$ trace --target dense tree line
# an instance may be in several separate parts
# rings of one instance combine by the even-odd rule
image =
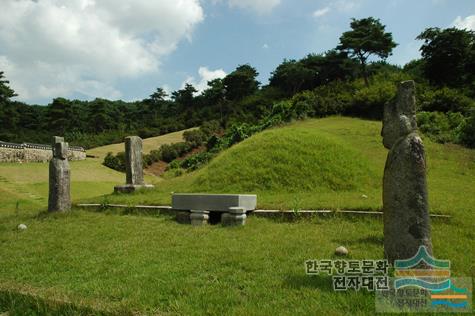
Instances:
[[[475,33],[469,30],[428,28],[416,38],[422,41],[421,48],[422,58],[408,63],[402,68],[387,63],[386,59],[397,44],[379,20],[370,17],[351,21],[349,31],[343,33],[336,48],[320,54],[311,53],[299,60],[286,59],[272,71],[268,85],[262,85],[257,81],[258,71],[249,64],[240,65],[224,78],[210,81],[207,88],[200,95],[190,83],[168,96],[162,88],[158,88],[147,98],[135,102],[113,101],[102,99],[85,101],[56,98],[46,106],[28,105],[11,99],[16,96],[5,77],[4,73],[0,71],[0,140],[15,142],[34,142],[47,143],[53,134],[65,136],[72,144],[90,147],[121,141],[126,134],[137,134],[144,138],[203,124],[209,121],[216,121],[224,128],[230,129],[244,122],[251,125],[267,126],[269,120],[280,121],[276,117],[285,113],[293,113],[292,117],[319,117],[332,114],[340,114],[380,119],[383,105],[394,95],[395,82],[413,78],[418,84],[419,111],[426,113],[421,116],[421,129],[436,140],[456,142],[475,147],[475,138],[469,131],[475,129],[474,99],[475,95]]]

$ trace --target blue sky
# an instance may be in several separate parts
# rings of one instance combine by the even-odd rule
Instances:
[[[351,18],[375,17],[380,19],[399,45],[388,61],[401,65],[419,56],[420,43],[414,38],[427,27],[456,27],[475,29],[475,0],[422,0],[418,1],[392,0],[387,1],[363,0],[312,1],[308,0],[138,0],[134,1],[122,0],[4,0],[6,4],[0,15],[0,66],[19,95],[18,99],[30,103],[47,104],[55,97],[90,99],[101,97],[113,99],[135,100],[145,98],[159,86],[171,91],[179,89],[188,81],[203,90],[207,81],[228,74],[240,64],[249,63],[259,71],[259,81],[265,84],[271,72],[284,58],[299,59],[310,53],[321,53],[336,46],[342,33],[348,29]]]

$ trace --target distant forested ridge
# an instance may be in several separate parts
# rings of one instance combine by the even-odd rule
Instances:
[[[436,141],[458,143],[475,148],[475,33],[469,30],[429,28],[421,32],[417,39],[421,41],[421,59],[411,61],[402,67],[388,64],[386,59],[397,44],[379,20],[372,17],[359,20],[353,19],[349,30],[341,35],[339,45],[334,49],[318,54],[312,53],[298,60],[286,59],[272,72],[268,84],[263,85],[257,81],[258,71],[249,64],[240,65],[223,79],[209,81],[207,89],[200,93],[190,84],[168,96],[162,88],[158,88],[148,97],[140,101],[130,102],[96,99],[92,101],[69,100],[64,98],[55,98],[48,106],[29,105],[12,99],[16,96],[7,79],[8,75],[0,71],[0,141],[48,143],[52,135],[64,135],[71,144],[88,148],[121,141],[125,135],[135,134],[145,138],[200,125],[212,120],[226,130],[242,126],[253,126],[267,118],[278,121],[291,112],[290,118],[319,117],[336,114],[347,115],[375,119],[381,119],[384,103],[389,101],[395,94],[395,84],[402,80],[413,79],[417,82],[418,120],[421,131]]]

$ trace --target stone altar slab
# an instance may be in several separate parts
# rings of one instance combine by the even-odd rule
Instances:
[[[239,194],[206,194],[184,193],[174,193],[172,196],[172,209],[179,210],[201,210],[206,211],[229,212],[230,208],[241,208],[247,211],[255,210],[257,202],[257,195]]]

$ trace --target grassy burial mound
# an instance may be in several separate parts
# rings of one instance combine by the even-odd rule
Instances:
[[[307,128],[301,128],[298,124],[284,129],[273,129],[265,131],[231,148],[211,162],[206,169],[198,173],[192,183],[192,189],[221,192],[225,191],[250,192],[260,191],[281,192],[311,192],[350,191],[357,190],[364,187],[377,185],[376,170],[365,157],[336,137],[318,130],[312,131]]]

